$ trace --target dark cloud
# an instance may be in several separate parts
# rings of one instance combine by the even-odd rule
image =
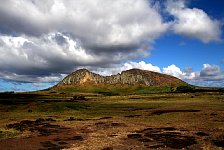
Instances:
[[[203,67],[202,71],[200,72],[200,76],[203,77],[216,77],[220,75],[221,74],[221,70],[219,66],[207,64],[204,64]]]
[[[130,59],[149,55],[149,48],[152,42],[168,29],[169,24],[163,22],[162,18],[155,8],[151,4],[144,0],[122,0],[124,1],[84,0],[71,1],[63,0],[48,0],[44,1],[34,0],[23,0],[19,1],[9,0],[2,0],[0,7],[0,70],[2,79],[29,82],[35,82],[47,76],[57,75],[69,73],[80,66],[86,66],[105,67],[120,63]]]
[[[188,68],[185,68],[183,72],[184,72],[188,74],[192,73],[193,72],[194,72],[192,68],[190,67],[186,67]]]

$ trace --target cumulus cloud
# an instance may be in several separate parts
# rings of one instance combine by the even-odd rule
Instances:
[[[183,73],[180,69],[181,68],[175,67],[177,66],[173,64],[165,68],[163,68],[163,72],[166,74],[171,75],[176,77],[180,77]]]
[[[160,15],[146,0],[125,0],[121,1],[117,0],[112,1],[96,0],[78,0],[74,1],[60,0],[48,0],[44,1],[34,0],[23,0],[21,1],[5,0],[0,7],[1,16],[0,21],[5,23],[0,25],[0,29],[3,33],[25,34],[27,35],[38,36],[55,31],[68,33],[75,39],[77,38],[83,44],[82,46],[91,50],[99,48],[107,48],[112,46],[117,47],[121,47],[138,46],[146,41],[152,41],[167,29],[167,24],[163,23]],[[30,15],[26,15],[28,11]]]
[[[224,80],[224,72],[222,72],[221,68],[218,66],[217,65],[203,64],[203,68],[200,73],[200,77],[204,79],[205,80],[211,81],[220,80]]]
[[[35,79],[37,75],[38,76],[45,76],[53,74],[61,74],[70,72],[76,65],[93,63],[93,64],[103,60],[93,54],[91,55],[86,53],[86,51],[81,47],[80,47],[78,43],[67,36],[58,33],[56,34],[51,34],[45,35],[40,38],[33,37],[33,38],[6,36],[0,36],[0,40],[2,44],[0,46],[0,69],[2,73],[7,73],[9,76],[10,72],[15,78],[14,74],[20,75],[24,75],[24,81],[26,80],[25,75],[31,76],[32,74]],[[6,75],[0,77],[7,79]]]
[[[167,67],[163,68],[163,73],[174,76],[187,82],[194,85],[203,86],[207,86],[220,87],[224,86],[224,73],[219,66],[215,65],[207,64],[203,64],[203,66],[201,70],[199,71],[193,71],[193,69],[191,68],[187,68],[182,71],[181,70],[180,68],[173,64]]]
[[[188,8],[184,0],[168,0],[167,5],[167,11],[174,16],[174,22],[164,22],[160,10],[160,3],[155,1],[139,0],[77,0],[73,1],[63,0],[47,0],[43,1],[37,0],[1,0],[0,9],[0,79],[9,81],[38,83],[41,82],[55,82],[59,81],[67,74],[81,67],[86,67],[98,73],[105,75],[115,74],[124,70],[136,68],[164,73],[175,76],[181,79],[192,80],[200,79],[205,80],[216,79],[214,80],[223,79],[223,73],[219,67],[213,65],[205,64],[201,71],[196,72],[190,69],[182,70],[173,64],[162,69],[149,63],[142,61],[138,62],[130,61],[135,58],[144,57],[150,55],[150,49],[154,41],[167,31],[171,26],[175,33],[198,39],[206,43],[220,40],[220,22],[212,18],[202,10],[195,8],[192,9]]]
[[[161,71],[159,67],[157,66],[155,66],[149,63],[147,63],[143,61],[137,62],[136,62],[131,61],[127,62],[122,65],[121,64],[112,66],[109,68],[98,68],[90,67],[89,69],[93,71],[94,72],[99,73],[99,74],[107,76],[107,75],[111,75],[119,73],[125,70],[128,70],[136,68],[139,69],[151,71],[158,72],[160,73]]]
[[[131,62],[125,63],[123,67],[124,69],[122,70],[127,70],[135,68],[146,70],[157,72],[161,72],[160,68],[157,66],[155,66],[150,63],[146,63],[143,61],[139,61],[141,62]]]
[[[34,0],[22,0],[18,1],[10,0],[2,0],[0,7],[0,71],[5,73],[0,76],[3,79],[8,79],[4,74],[10,75],[12,79],[20,76],[24,76],[24,81],[27,81],[25,77],[27,74],[30,82],[38,80],[36,78],[38,75],[42,77],[54,74],[61,74],[68,73],[80,66],[89,66],[106,67],[117,64],[138,57],[143,57],[149,55],[149,48],[154,40],[167,30],[169,23],[164,23],[161,16],[152,4],[145,0],[115,0],[111,1],[97,0],[78,0],[74,1],[60,0],[48,0],[44,1]],[[22,78],[17,79],[22,81]]]
[[[187,0],[168,0],[166,6],[167,4],[167,10],[170,14],[174,16],[175,19],[173,23],[172,29],[173,29],[175,33],[189,37],[198,39],[205,43],[207,43],[213,41],[220,41],[221,39],[221,22],[217,20],[211,18],[207,13],[200,9],[196,8],[187,8],[186,5]]]
[[[27,83],[31,83],[31,82],[35,83],[52,82],[58,82],[63,79],[66,75],[67,74],[59,74],[43,75],[22,75],[14,73],[8,72],[0,72],[0,76],[5,78],[0,78],[5,80],[7,81],[20,82]]]
[[[181,69],[175,65],[173,64],[167,67],[163,68],[163,73],[176,77],[183,80],[190,80],[195,79],[199,77],[199,73],[198,72],[194,72],[191,68],[187,68],[183,71],[181,71]]]

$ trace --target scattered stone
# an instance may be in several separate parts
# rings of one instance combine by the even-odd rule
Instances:
[[[8,128],[13,128],[20,131],[25,131],[25,130],[33,132],[37,132],[42,136],[48,136],[54,133],[56,133],[62,128],[58,125],[55,125],[49,124],[49,122],[54,121],[56,121],[51,118],[46,119],[40,118],[39,118],[34,121],[28,120],[24,120],[18,123],[10,124],[7,125]]]
[[[153,112],[152,111],[152,115],[159,115],[167,113],[172,113],[185,112],[198,112],[201,110],[190,110],[192,109],[188,110],[174,110],[170,109],[172,110],[157,110]]]
[[[51,118],[48,118],[44,120],[51,122],[55,122],[57,121]]]
[[[127,137],[133,139],[143,138],[142,137],[142,135],[140,134],[128,134]]]
[[[209,136],[209,134],[208,134],[200,131],[196,133],[196,135],[201,136]]]
[[[143,142],[151,142],[153,141],[147,138],[141,138],[143,139],[138,139],[138,141]]]
[[[83,141],[83,137],[78,135],[79,136],[74,136],[70,138],[66,139],[69,140],[82,141]]]
[[[220,140],[213,140],[213,142],[217,147],[221,147],[224,148],[224,139]]]
[[[95,123],[95,125],[102,125],[106,123],[103,122],[99,122]]]
[[[103,150],[113,150],[113,148],[111,147],[107,147],[105,148],[101,149]]]
[[[112,119],[112,117],[103,117],[98,120],[108,119]]]
[[[76,95],[72,97],[71,100],[71,101],[82,100],[86,100],[85,96],[81,95]]]
[[[60,145],[65,145],[69,143],[62,141],[61,141],[57,143]]]
[[[111,123],[111,126],[121,126],[121,124],[119,123]]]
[[[72,121],[77,120],[73,117],[69,117],[71,118],[67,119],[67,121]]]
[[[164,128],[157,128],[159,129],[167,131],[173,131],[177,129],[173,127],[166,127]]]
[[[149,149],[166,148],[164,147],[175,149],[181,149],[186,148],[192,145],[197,144],[195,138],[191,136],[184,135],[179,131],[176,130],[178,129],[171,127],[166,127],[162,128],[147,128],[143,130],[137,131],[138,134],[127,134],[128,138],[132,139],[136,139],[138,141],[144,143]],[[155,145],[150,145],[153,144]]]
[[[119,135],[116,134],[112,134],[107,136],[111,137],[115,137]]]
[[[212,113],[209,115],[213,116],[217,116],[217,113]]]
[[[55,138],[54,141],[62,141],[62,139],[60,138]]]
[[[157,134],[150,134],[150,138],[152,138],[152,139],[161,143],[162,143],[168,147],[177,149],[181,149],[191,145],[196,144],[196,141],[194,137],[186,136],[182,135],[178,135],[170,133],[157,133],[159,134],[155,133]]]
[[[41,142],[42,146],[45,148],[47,148],[47,150],[59,150],[65,148],[56,144],[54,144],[50,141],[44,141],[46,142]]]
[[[157,144],[159,145],[153,145],[148,148],[152,149],[157,149],[166,147],[166,146],[162,144]]]
[[[130,115],[126,116],[123,116],[129,118],[140,117],[142,115]]]

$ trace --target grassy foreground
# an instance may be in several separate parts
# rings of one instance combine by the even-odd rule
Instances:
[[[86,99],[73,99],[74,93],[66,93],[62,91],[60,93],[56,93],[50,92],[17,94],[15,93],[1,94],[0,103],[0,144],[3,149],[66,149],[158,149],[222,149],[224,146],[224,93],[220,92],[216,92],[174,93],[149,94],[118,96],[107,96],[99,94],[82,94]]]

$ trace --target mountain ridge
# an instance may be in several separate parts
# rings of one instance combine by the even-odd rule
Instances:
[[[154,86],[178,86],[186,84],[185,82],[175,77],[168,75],[156,72],[146,70],[136,69],[132,69],[124,71],[115,75],[107,76],[103,76],[96,73],[94,73],[86,69],[80,69],[73,72],[67,76],[55,86],[57,87],[61,87],[69,85],[83,85],[87,84],[94,85],[133,85]]]

